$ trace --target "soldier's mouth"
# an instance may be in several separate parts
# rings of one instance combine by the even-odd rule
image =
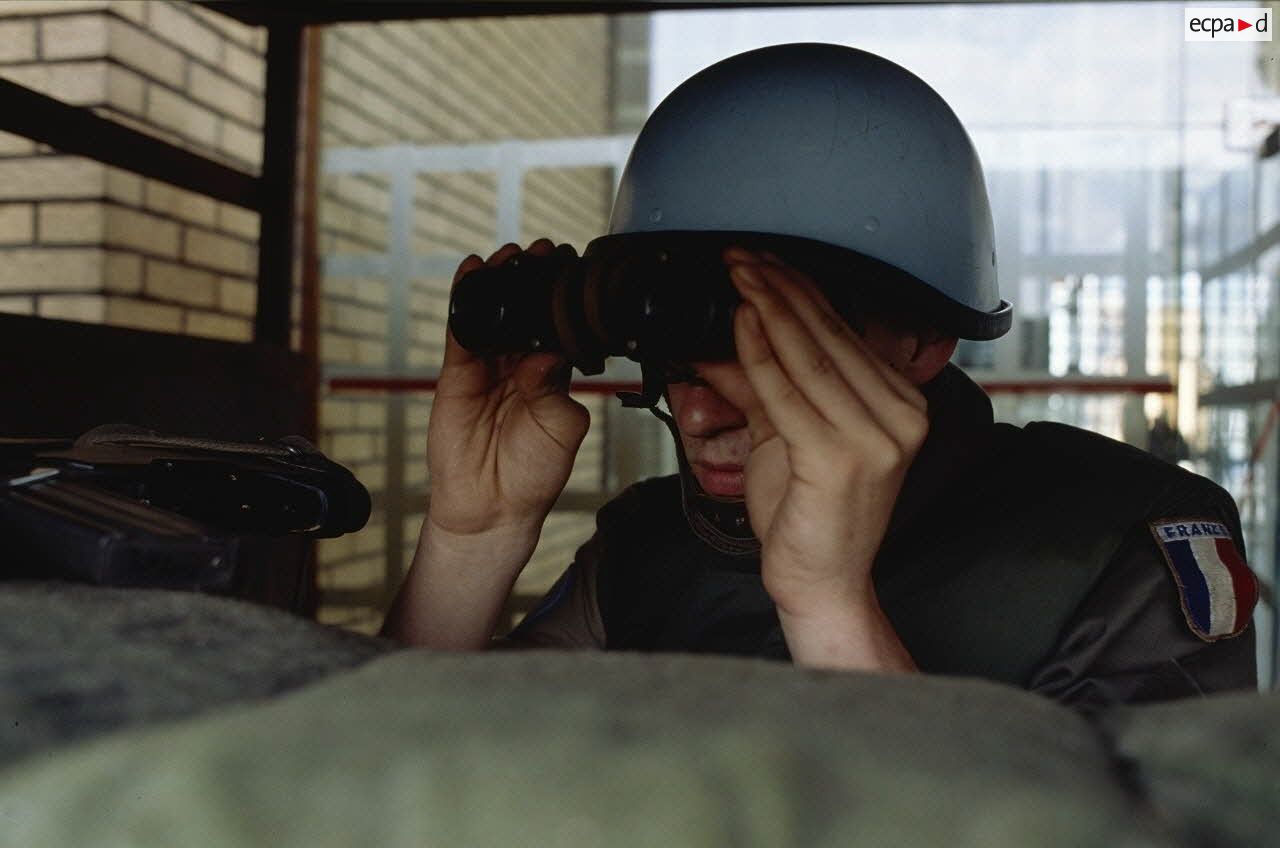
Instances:
[[[744,480],[743,467],[739,465],[705,463],[698,462],[692,464],[692,470],[700,485],[709,494],[728,497],[741,497],[744,493]]]

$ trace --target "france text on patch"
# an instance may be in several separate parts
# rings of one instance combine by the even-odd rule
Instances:
[[[1183,520],[1162,520],[1151,524],[1151,529],[1177,582],[1184,614],[1192,631],[1206,642],[1237,635],[1247,626],[1259,594],[1256,579],[1237,549],[1230,532],[1224,524],[1208,519],[1187,519]]]

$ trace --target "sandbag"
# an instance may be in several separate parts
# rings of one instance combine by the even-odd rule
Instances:
[[[188,717],[230,702],[252,700],[291,689],[339,670],[352,667],[395,648],[391,642],[360,636],[247,602],[192,593],[135,589],[123,590],[56,582],[0,583],[0,761],[0,766],[35,753],[48,754],[59,745],[161,720]]]
[[[450,655],[402,650],[271,701],[227,710],[166,727],[117,734],[51,758],[30,758],[0,775],[0,846],[220,845],[323,846],[903,846],[1137,846],[1178,844],[1114,768],[1105,740],[1084,718],[1045,699],[999,685],[971,680],[816,672],[768,661],[682,656],[532,652]]]
[[[1193,845],[1208,847],[1273,845],[1280,841],[1280,698],[1274,695],[1232,694],[1146,706],[1117,709],[1101,717],[1101,726],[1112,739],[1115,755],[1130,766],[1139,789],[1166,820]]]

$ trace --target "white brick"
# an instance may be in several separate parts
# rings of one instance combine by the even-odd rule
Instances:
[[[77,203],[40,203],[38,214],[40,242],[47,244],[71,243],[88,244],[102,243],[104,236],[104,206],[98,202],[81,202]]]
[[[126,298],[108,298],[105,320],[108,324],[139,329],[176,333],[180,331],[182,323],[182,310],[175,307]]]
[[[261,100],[238,83],[199,64],[191,66],[189,92],[197,100],[225,114],[230,115],[254,126],[261,126],[263,118]]]
[[[150,7],[150,28],[171,43],[179,47],[185,52],[198,56],[211,64],[218,64],[221,59],[221,46],[222,38],[213,30],[196,21],[184,7],[172,2],[153,2]]]
[[[339,461],[347,461],[371,459],[374,455],[374,442],[371,435],[364,433],[341,432],[333,435],[329,452],[333,458]]]
[[[256,284],[249,281],[223,277],[219,282],[220,295],[219,300],[219,307],[225,312],[252,317],[256,311]]]
[[[424,368],[439,367],[441,360],[439,353],[418,348],[413,348],[409,350],[408,359],[408,365],[414,369]]]
[[[381,632],[384,616],[384,611],[391,601],[389,597],[380,602],[375,602],[374,606],[355,607],[349,608],[346,618],[340,626],[345,630],[367,636],[378,636]],[[406,561],[412,554],[412,550],[406,554]]]
[[[103,266],[103,284],[107,291],[123,294],[135,294],[141,292],[143,283],[142,259],[138,254],[114,250],[107,250]]]
[[[143,77],[127,69],[110,64],[107,69],[106,92],[106,100],[113,107],[134,115],[142,115],[145,110],[145,92],[146,84]]]
[[[370,336],[385,336],[387,331],[387,316],[385,312],[342,304],[332,304],[331,309],[329,326],[334,329],[355,334]]]
[[[327,252],[333,252],[343,254],[359,254],[382,253],[386,250],[372,248],[366,243],[349,238],[340,233],[330,233],[332,239],[327,248]]]
[[[71,248],[59,249],[37,248],[20,248],[6,251],[0,264],[0,292],[95,290],[101,283],[103,252],[100,248]]]
[[[422,315],[432,318],[444,317],[448,298],[447,287],[442,285],[438,287],[424,287],[424,290],[412,291],[409,298],[410,310],[414,315]]]
[[[217,137],[218,125],[217,116],[211,111],[159,86],[151,85],[149,89],[147,116],[164,127],[203,144],[214,146]]]
[[[357,407],[357,426],[368,429],[382,429],[386,427],[386,419],[387,415],[385,403],[359,403]]]
[[[36,151],[36,144],[29,139],[6,132],[0,132],[0,156],[30,155]]]
[[[197,224],[212,226],[216,223],[217,202],[207,197],[154,180],[147,180],[145,190],[145,204],[148,209]]]
[[[108,27],[109,41],[108,47],[110,56],[123,64],[136,70],[146,77],[158,80],[179,88],[183,85],[187,60],[180,52],[124,21],[111,20]]]
[[[132,248],[148,253],[169,257],[177,257],[179,247],[179,226],[173,222],[131,209],[113,207],[107,210],[105,235],[107,245]]]
[[[317,553],[321,562],[327,563],[349,558],[356,554],[355,534],[347,534],[339,538],[318,540]],[[329,446],[322,440],[320,447],[323,452],[329,453]]]
[[[0,160],[0,199],[34,199],[80,197],[95,198],[101,195],[104,183],[104,165],[77,157],[48,156],[46,157]]]
[[[21,203],[0,204],[0,244],[21,244],[30,243],[34,237],[34,205]]]
[[[361,365],[382,366],[387,365],[388,345],[383,342],[359,338],[356,342],[356,362]]]
[[[224,47],[230,47],[237,43],[252,48],[259,28],[246,25],[231,17],[202,7],[196,4],[189,4],[185,7],[197,18],[217,31],[228,40]]]
[[[29,315],[35,313],[34,298],[22,296],[5,296],[0,298],[0,313],[17,314],[24,314]]]
[[[387,284],[381,280],[357,280],[355,284],[353,296],[361,302],[384,307],[388,304],[388,297]]]
[[[383,491],[386,487],[386,465],[380,462],[373,463],[362,463],[351,469],[353,473],[362,484],[371,491]],[[415,537],[417,532],[415,528]]]
[[[36,59],[36,28],[33,21],[6,21],[0,23],[0,62],[4,63],[30,61]]]
[[[44,317],[90,323],[101,323],[105,317],[106,307],[106,299],[99,295],[47,295],[38,298],[38,314]]]
[[[218,207],[218,225],[221,230],[255,241],[260,237],[259,213],[229,204],[221,203]]]
[[[105,174],[105,192],[107,197],[128,205],[137,206],[142,205],[143,187],[143,180],[138,175],[112,167],[108,167]]]
[[[355,426],[356,417],[354,404],[348,401],[329,397],[321,400],[319,412],[322,430],[333,430],[341,428],[349,428]]]
[[[147,5],[150,0],[110,0],[110,10],[115,14],[128,19],[136,23],[145,25],[147,18]]]
[[[265,59],[257,53],[229,42],[225,46],[225,61],[223,67],[227,73],[249,87],[251,91],[261,92],[265,90]]]
[[[355,77],[357,82],[365,85],[369,94],[393,91],[402,83],[381,64],[373,59],[362,49],[353,46],[348,40],[359,37],[353,32],[347,32],[346,36],[347,42],[340,38],[330,39],[326,47],[328,63],[332,66],[341,67],[345,75]],[[363,108],[369,108],[374,104],[360,103]],[[381,103],[385,104],[385,94],[378,98]]]
[[[406,487],[418,488],[426,485],[427,479],[425,464],[414,463],[405,469],[404,478]]]
[[[46,18],[41,23],[42,58],[48,60],[104,57],[107,53],[108,38],[106,18],[98,14]]]
[[[261,132],[247,128],[233,121],[223,120],[221,130],[221,138],[218,145],[218,149],[240,161],[246,163],[255,170],[261,166],[262,158],[262,136]]]
[[[173,301],[187,305],[208,307],[214,305],[217,297],[216,280],[213,274],[173,263],[156,260],[146,260],[145,265],[145,292],[160,300]]]
[[[328,363],[343,363],[350,364],[355,360],[355,343],[353,339],[336,333],[321,333],[320,338],[319,350],[321,361]],[[0,289],[3,289],[3,283],[0,279]]]
[[[355,534],[357,552],[362,553],[377,553],[382,549],[385,531],[385,526],[381,523],[367,525],[362,531]]]
[[[10,65],[4,68],[4,76],[13,82],[73,105],[98,105],[106,103],[106,64],[100,61],[47,64]]]
[[[355,299],[355,292],[356,280],[348,278],[336,277],[323,277],[322,282],[323,296],[327,298]]]
[[[191,227],[187,232],[185,242],[184,258],[195,264],[222,271],[253,277],[256,271],[256,249],[239,240]]]
[[[251,341],[253,336],[253,326],[251,320],[214,313],[192,311],[187,314],[186,332],[190,335],[234,341]]]
[[[432,407],[429,395],[414,395],[415,398],[427,397],[427,400],[413,400],[406,404],[406,422],[410,430],[420,430],[425,435]]]

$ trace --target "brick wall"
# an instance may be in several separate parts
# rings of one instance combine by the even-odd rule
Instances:
[[[255,301],[257,214],[82,158],[63,155],[20,138],[0,133],[0,310],[233,340],[250,339]],[[257,172],[261,159],[265,33],[195,6],[164,0],[10,0],[0,4],[0,76],[245,170]]]
[[[249,340],[255,303],[257,217],[238,208],[0,133],[0,310],[237,340]],[[345,25],[325,29],[323,43],[322,148],[457,143],[599,135],[633,127],[643,93],[643,49],[648,25],[598,16],[495,19]],[[8,0],[0,5],[0,75],[252,173],[261,167],[265,34],[187,3],[156,0]],[[350,395],[321,397],[322,448],[353,469],[375,495],[375,514],[363,532],[320,545],[323,619],[372,630],[411,556],[427,497],[424,452],[430,398]],[[393,282],[377,274],[324,278],[320,308],[320,358],[327,374],[356,369],[434,373],[440,361],[449,275],[426,276],[406,281],[403,341],[390,338]],[[456,259],[496,248],[496,180],[490,173],[420,174],[414,188],[413,253]],[[613,175],[602,168],[532,170],[524,180],[520,227],[522,240],[544,235],[581,246],[605,228]],[[321,252],[325,255],[380,255],[388,249],[389,178],[384,175],[324,176],[320,189]],[[591,512],[556,514],[520,589],[535,594],[556,575],[591,528]],[[575,492],[600,491],[603,475],[604,399],[586,397],[595,421],[568,488]]]
[[[322,140],[324,149],[402,144],[426,145],[603,135],[614,132],[613,41],[610,19],[596,16],[387,23],[333,27],[325,32]],[[354,537],[320,544],[321,619],[361,629],[374,629],[414,550],[428,491],[424,456],[430,397],[390,398],[352,394],[323,397],[321,406],[322,447],[352,468],[374,492],[376,511],[368,527]],[[320,352],[325,372],[407,369],[408,373],[435,373],[441,359],[449,275],[409,279],[405,338],[399,351],[389,336],[391,281],[372,275],[345,278],[330,274],[323,279]],[[448,257],[453,263],[472,251],[483,255],[496,248],[496,179],[490,172],[419,175],[414,190],[412,252],[419,256]],[[524,179],[520,228],[523,242],[544,235],[581,246],[604,230],[611,201],[612,174],[601,168],[531,170]],[[322,252],[327,255],[381,256],[389,250],[390,181],[384,174],[351,176],[325,175],[321,186],[320,229]],[[539,549],[517,591],[539,593],[559,572],[591,530],[592,514],[558,513],[547,523]],[[583,397],[595,420],[569,483],[569,491],[600,491],[602,479],[604,399]]]

